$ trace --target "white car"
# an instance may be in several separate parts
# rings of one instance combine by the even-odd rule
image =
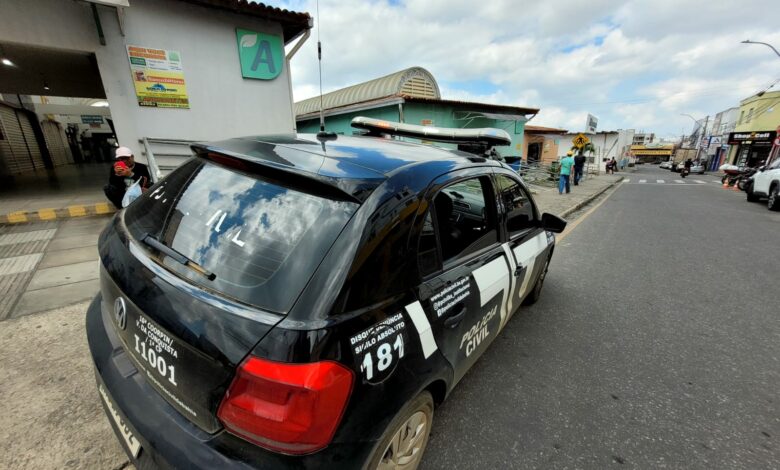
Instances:
[[[672,167],[672,162],[670,161],[665,161],[660,164],[659,168],[664,169],[671,169]]]
[[[692,174],[703,174],[705,173],[705,169],[703,165],[698,163],[694,163],[691,167],[690,172]]]
[[[776,159],[752,177],[753,181],[753,185],[747,193],[747,197],[748,201],[756,201],[764,197],[768,197],[767,207],[771,210],[780,211],[780,157]]]

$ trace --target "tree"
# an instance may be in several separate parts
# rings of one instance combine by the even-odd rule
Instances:
[[[584,155],[585,153],[594,154],[596,151],[595,146],[590,142],[588,142],[581,148],[574,146],[571,147],[571,151],[576,152],[577,152],[581,155]]]

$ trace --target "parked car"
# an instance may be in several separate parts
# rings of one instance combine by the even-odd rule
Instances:
[[[670,161],[665,161],[660,164],[659,168],[664,169],[671,169],[672,167],[672,162]]]
[[[767,198],[767,205],[768,209],[777,211],[780,210],[780,158],[776,158],[774,161],[752,176],[752,184],[746,185],[747,201],[754,202],[763,198]]]
[[[507,133],[496,129],[441,129],[355,117],[353,125],[373,135],[362,137],[328,134],[245,138],[192,146],[195,155],[114,217],[99,239],[101,290],[88,309],[85,328],[96,373],[97,387],[113,429],[135,468],[354,468],[417,467],[427,443],[435,409],[495,339],[521,304],[534,303],[540,296],[558,232],[566,227],[564,219],[540,213],[527,187],[510,167],[486,156],[377,137],[389,133],[452,143],[471,142],[487,148],[512,142]]]
[[[705,172],[705,166],[700,163],[695,163],[691,166],[690,173],[693,174],[704,174]]]

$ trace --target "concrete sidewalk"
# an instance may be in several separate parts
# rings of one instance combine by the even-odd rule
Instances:
[[[548,212],[561,217],[565,218],[613,186],[621,181],[628,172],[620,172],[614,175],[589,175],[586,180],[582,182],[577,186],[572,185],[570,194],[559,194],[557,186],[553,187],[543,186],[530,186],[535,193],[534,198],[539,208],[540,212]]]

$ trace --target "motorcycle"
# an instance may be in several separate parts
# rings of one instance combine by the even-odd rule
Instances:
[[[684,167],[683,167],[680,172],[680,176],[683,178],[684,178],[689,175],[690,171],[688,168]]]
[[[718,168],[725,173],[721,179],[721,183],[730,186],[738,185],[741,180],[743,179],[743,175],[752,168],[743,167],[739,167],[735,165],[725,164]]]

